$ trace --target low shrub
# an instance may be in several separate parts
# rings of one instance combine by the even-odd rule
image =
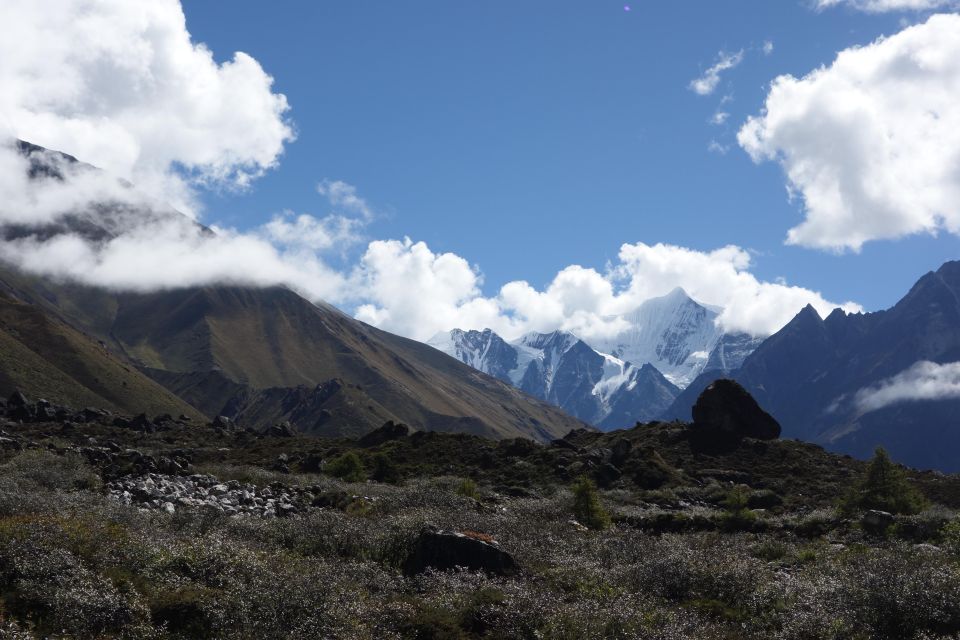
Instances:
[[[949,552],[956,556],[960,556],[960,518],[957,518],[944,525],[941,531],[941,538],[944,548]]]
[[[475,481],[469,478],[465,478],[460,482],[455,491],[457,495],[468,498],[475,499],[479,499],[480,497],[478,487]]]
[[[790,547],[786,544],[780,541],[774,540],[767,540],[754,546],[751,551],[751,555],[767,562],[773,562],[784,559],[790,553]]]

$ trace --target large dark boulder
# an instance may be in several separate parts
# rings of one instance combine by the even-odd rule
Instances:
[[[414,542],[412,550],[403,567],[404,572],[408,575],[414,575],[431,568],[443,571],[461,567],[474,571],[482,571],[488,574],[502,576],[512,576],[518,574],[520,569],[514,558],[494,544],[462,533],[440,530],[433,527],[426,527]]]
[[[738,382],[727,379],[721,379],[713,382],[701,394],[693,407],[694,428],[698,435],[716,440],[735,441],[745,437],[766,440],[776,439],[780,436],[781,428],[778,422],[758,405],[754,398]]]
[[[392,421],[388,421],[381,427],[366,434],[359,439],[358,444],[362,447],[367,448],[377,446],[386,442],[403,438],[409,435],[410,429],[407,425],[400,423],[395,423]]]

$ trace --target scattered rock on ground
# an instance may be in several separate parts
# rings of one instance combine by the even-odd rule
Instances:
[[[861,525],[866,532],[873,533],[882,533],[894,523],[894,516],[890,513],[878,510],[870,510],[865,512],[861,520]]]
[[[461,533],[441,530],[434,527],[427,527],[421,533],[414,543],[413,548],[403,567],[405,573],[412,575],[422,572],[428,568],[446,570],[463,567],[473,571],[483,571],[491,575],[510,576],[518,574],[520,569],[512,555],[501,549],[494,543],[490,543]]]

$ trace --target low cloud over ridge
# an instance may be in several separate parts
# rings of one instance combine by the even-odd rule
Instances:
[[[253,57],[238,51],[230,60],[218,64],[207,46],[192,41],[179,0],[132,2],[128,0],[5,0],[0,14],[8,28],[0,43],[0,113],[6,134],[78,156],[86,161],[135,182],[141,190],[166,200],[188,214],[198,211],[193,189],[198,184],[241,189],[276,164],[286,142],[294,138],[286,96],[272,91],[273,80]]]
[[[904,371],[872,387],[860,390],[856,395],[855,400],[857,407],[861,414],[867,413],[900,403],[914,401],[960,399],[960,362],[942,364],[926,361],[921,361]]]

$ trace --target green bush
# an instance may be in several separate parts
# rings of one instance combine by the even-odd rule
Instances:
[[[955,555],[960,556],[960,519],[955,519],[944,526],[941,531],[942,544],[947,550]]]
[[[788,555],[790,548],[783,542],[776,540],[767,540],[753,547],[751,551],[752,556],[767,562],[773,562],[781,560]]]
[[[914,514],[920,512],[925,506],[925,499],[909,482],[902,469],[893,463],[884,449],[878,447],[864,476],[842,503],[843,510],[848,513],[858,510],[879,510],[897,514]]]
[[[326,470],[329,474],[347,482],[361,482],[366,479],[366,475],[363,464],[357,453],[351,451],[336,458],[327,465]]]
[[[585,526],[592,529],[601,530],[610,526],[611,518],[600,502],[596,486],[592,480],[585,476],[581,476],[574,484],[572,489],[574,496],[573,512],[577,520]]]

